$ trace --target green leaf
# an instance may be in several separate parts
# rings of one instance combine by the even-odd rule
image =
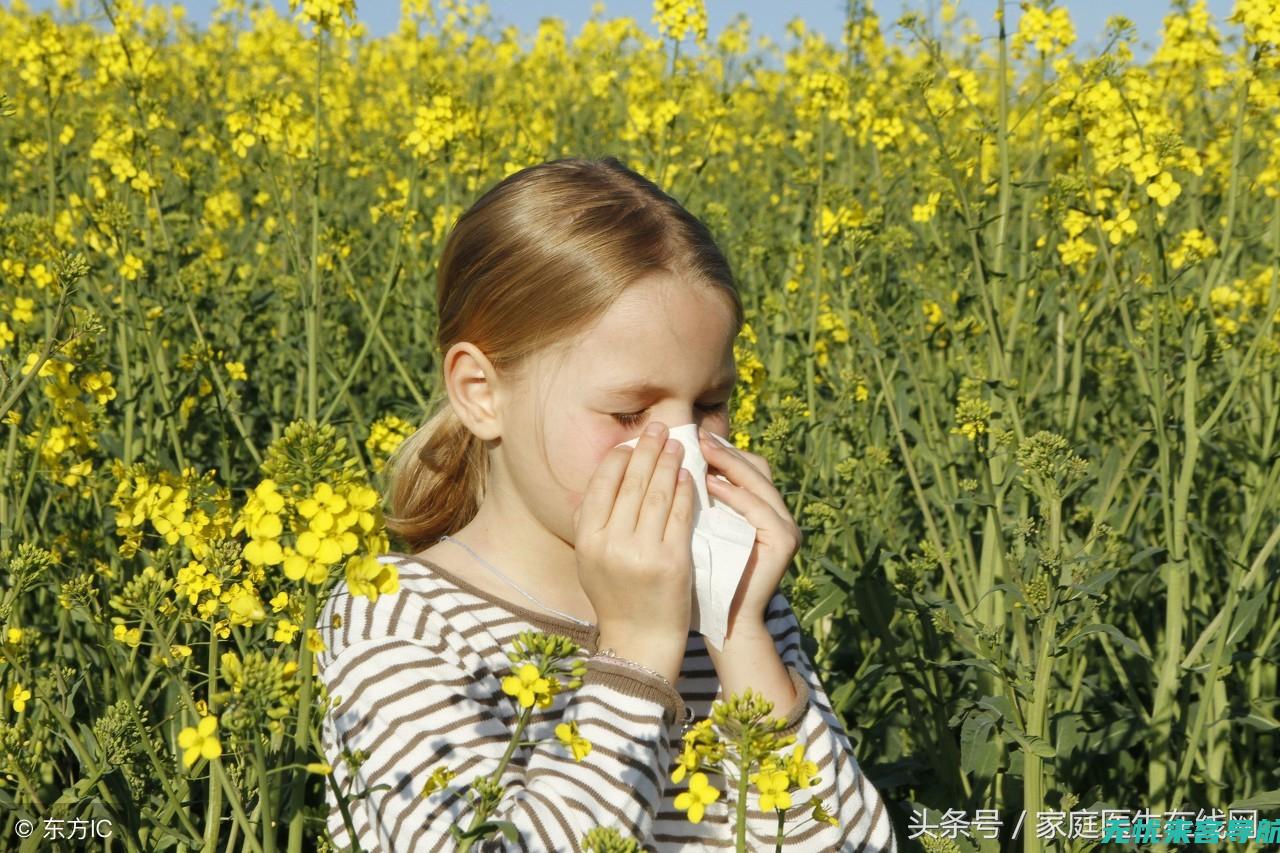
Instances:
[[[1056,756],[1056,751],[1052,745],[1042,737],[1028,734],[1024,732],[1018,727],[1010,723],[1005,726],[1005,730],[1011,734],[1024,750],[1044,758],[1052,758]]]
[[[820,556],[819,563],[829,572],[850,586],[854,585],[856,581],[856,576],[852,570],[846,566],[841,565],[825,556]]]
[[[1241,602],[1237,609],[1231,629],[1226,640],[1226,649],[1231,649],[1242,639],[1247,635],[1255,623],[1258,612],[1266,597],[1266,593],[1259,593]]]
[[[1082,629],[1063,645],[1063,649],[1072,647],[1085,637],[1093,634],[1104,633],[1111,637],[1124,648],[1132,653],[1150,661],[1151,659],[1134,640],[1130,638],[1113,625],[1105,623],[1094,623]]]
[[[519,833],[517,828],[511,821],[503,820],[491,820],[483,823],[476,828],[476,832],[486,834],[496,829],[501,832],[506,839],[516,843],[519,839]]]
[[[960,739],[962,770],[986,778],[992,778],[999,765],[1000,751],[997,742],[990,737],[995,721],[990,713],[980,712],[966,717],[962,727]]]
[[[994,712],[996,718],[1011,721],[1015,719],[1015,715],[1012,706],[1007,697],[1003,696],[987,696],[978,702],[979,706],[986,708]]]
[[[1246,799],[1234,801],[1228,806],[1229,810],[1259,809],[1275,808],[1280,807],[1280,789],[1273,790],[1257,793]]]
[[[1102,594],[1109,583],[1118,573],[1118,569],[1110,569],[1099,572],[1080,583],[1071,585],[1071,589],[1079,591],[1089,595],[1097,595]]]
[[[1265,717],[1255,713],[1233,717],[1229,718],[1232,723],[1246,726],[1259,731],[1274,731],[1280,728],[1280,724],[1276,720]]]
[[[843,589],[832,589],[811,608],[804,621],[806,625],[811,625],[818,620],[833,612],[845,602],[847,594]]]

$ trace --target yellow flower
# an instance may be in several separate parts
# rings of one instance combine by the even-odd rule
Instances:
[[[214,733],[218,725],[217,718],[211,715],[202,718],[196,727],[186,727],[179,733],[178,740],[179,746],[184,750],[182,758],[184,767],[189,768],[201,757],[211,760],[222,755],[222,747]]]
[[[26,708],[26,702],[32,698],[32,694],[30,690],[25,689],[21,684],[16,683],[9,689],[9,698],[15,711],[20,713]]]
[[[323,775],[327,775],[332,772],[332,768],[330,764],[323,762],[316,763],[308,763],[304,768],[309,772]]]
[[[255,592],[239,587],[232,593],[234,596],[228,605],[232,623],[236,625],[252,625],[265,619],[266,615],[259,596]]]
[[[393,594],[399,590],[398,572],[393,564],[380,562],[374,554],[366,554],[362,556],[352,556],[348,561],[346,567],[346,579],[350,593],[355,596],[366,596],[374,603],[380,594]]]
[[[541,708],[551,705],[553,694],[549,680],[541,675],[537,666],[531,663],[525,663],[515,674],[505,677],[502,682],[502,688],[505,694],[517,697],[522,708],[531,707],[536,701]]]
[[[707,16],[704,0],[655,0],[653,22],[664,37],[669,37],[677,41],[683,40],[690,30],[694,31],[696,41],[703,42],[707,35]]]
[[[135,648],[140,644],[141,636],[140,629],[136,627],[127,629],[123,624],[117,624],[113,629],[113,635],[114,639]]]
[[[575,760],[580,762],[591,750],[592,746],[590,742],[579,735],[576,720],[556,725],[555,732],[558,739],[566,746],[570,748]]]
[[[445,94],[437,94],[432,96],[430,104],[417,106],[413,123],[413,129],[405,138],[404,143],[411,149],[414,156],[420,158],[428,158],[456,139],[460,130],[460,125],[456,117],[452,96]]]
[[[699,757],[697,752],[691,742],[686,742],[684,749],[678,760],[678,764],[671,776],[671,782],[676,783],[681,782],[687,773],[696,769],[698,765]]]
[[[838,826],[838,819],[826,811],[821,801],[815,798],[811,816],[813,820],[827,823],[833,826]]]
[[[23,629],[15,627],[8,627],[6,634],[6,642],[10,644],[16,644],[21,641],[23,634]]]
[[[693,774],[690,780],[689,789],[675,797],[674,804],[679,810],[687,810],[687,817],[693,823],[699,823],[703,816],[705,806],[715,801],[721,792],[709,784],[706,774],[699,772]]]
[[[1181,236],[1179,245],[1169,253],[1170,264],[1176,269],[1202,260],[1215,254],[1217,250],[1216,243],[1198,228],[1194,228],[1184,232]]]
[[[1168,171],[1162,171],[1156,179],[1147,185],[1146,190],[1149,196],[1153,198],[1163,207],[1167,207],[1181,193],[1181,188]]]
[[[925,202],[920,204],[913,204],[912,209],[912,218],[914,222],[924,223],[930,221],[936,214],[937,210],[937,206],[941,196],[941,192],[931,192]]]
[[[786,770],[793,784],[799,788],[806,788],[818,780],[811,778],[819,771],[816,763],[804,759],[805,744],[798,744],[786,762]]]
[[[232,380],[245,381],[248,377],[243,363],[236,361],[230,361],[223,364]]]
[[[20,296],[15,298],[15,303],[11,315],[15,323],[24,324],[31,322],[34,317],[34,300]]]
[[[52,272],[42,263],[36,263],[28,272],[30,276],[35,282],[38,288],[42,289],[53,283],[54,277]]]
[[[129,280],[136,280],[144,265],[141,259],[131,253],[127,253],[119,268],[120,275]]]
[[[759,772],[750,776],[748,780],[755,784],[760,795],[760,808],[765,811],[790,808],[791,802],[790,795],[788,791],[789,779],[787,772],[769,766],[764,768]]]
[[[1101,227],[1112,245],[1117,245],[1124,239],[1125,235],[1130,235],[1136,232],[1138,227],[1137,222],[1133,219],[1129,208],[1125,207],[1118,210],[1114,218],[1103,220]]]
[[[1073,44],[1077,37],[1067,9],[1062,7],[1047,11],[1038,7],[1024,5],[1018,30],[1011,39],[1011,51],[1015,57],[1022,58],[1028,46],[1033,46],[1038,51],[1048,54],[1054,53]]]
[[[442,765],[432,771],[421,792],[421,796],[426,797],[442,789],[456,774],[446,766]]]
[[[277,622],[277,627],[273,635],[273,641],[288,644],[293,642],[297,632],[301,627],[287,619],[282,619]]]

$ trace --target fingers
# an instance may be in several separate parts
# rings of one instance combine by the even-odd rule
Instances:
[[[677,488],[677,478],[684,448],[682,444],[674,439],[668,439],[660,454],[641,507],[635,530],[641,541],[655,542],[665,539],[669,515]]]
[[[767,471],[763,471],[742,452],[725,446],[712,438],[703,436],[701,440],[701,448],[709,466],[706,482],[709,494],[723,501],[734,486],[761,500],[782,517],[789,518],[791,514]],[[723,473],[732,486],[727,486],[712,473],[711,468]]]
[[[587,534],[598,532],[608,525],[621,480],[632,456],[633,448],[626,446],[619,446],[611,449],[597,467],[586,489],[577,513],[576,533],[580,541]]]
[[[663,538],[665,542],[674,546],[691,547],[691,542],[696,493],[692,477],[681,467],[677,472],[677,480],[672,505],[668,514]],[[688,475],[680,478],[681,473]]]
[[[615,527],[625,535],[633,534],[637,526],[642,504],[649,489],[649,483],[663,445],[667,439],[667,431],[664,425],[657,436],[646,430],[641,436],[632,452],[621,482],[617,487],[616,496],[607,524]]]
[[[730,473],[730,467],[736,464],[745,466],[742,470],[756,473],[762,478],[771,482],[768,472],[760,467],[763,461],[759,464],[751,460],[745,452],[728,447],[709,434],[700,433],[701,448],[708,462],[725,471],[726,474]]]

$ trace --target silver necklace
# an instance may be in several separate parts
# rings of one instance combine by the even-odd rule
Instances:
[[[464,548],[474,556],[478,561],[527,598],[542,608],[583,627],[594,628],[594,623],[587,622],[551,607],[542,602],[522,588],[494,566],[482,558],[472,549],[464,543],[446,534],[441,536],[438,541],[450,541]]]

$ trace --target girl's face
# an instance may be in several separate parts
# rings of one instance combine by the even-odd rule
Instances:
[[[615,446],[640,435],[647,424],[658,420],[669,428],[694,422],[721,436],[728,436],[728,402],[737,379],[733,350],[735,313],[728,297],[717,290],[687,287],[665,274],[648,276],[626,291],[595,325],[574,342],[548,376],[539,364],[532,372],[539,381],[530,382],[508,400],[513,416],[503,422],[535,424],[540,410],[545,420],[545,450],[548,466],[533,428],[523,432],[504,430],[500,465],[530,510],[547,529],[571,544],[574,540],[573,515],[601,459]],[[548,388],[545,399],[535,398],[533,389]]]

